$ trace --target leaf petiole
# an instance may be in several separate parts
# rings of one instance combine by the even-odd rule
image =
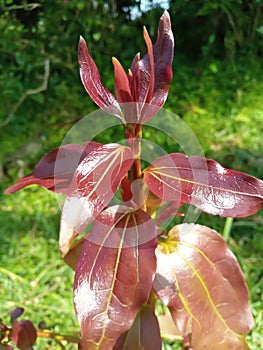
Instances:
[[[233,218],[231,217],[227,217],[225,223],[222,235],[225,241],[227,242],[230,236],[230,233],[232,228]]]

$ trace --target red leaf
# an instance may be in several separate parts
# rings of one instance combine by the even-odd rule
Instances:
[[[120,62],[114,57],[112,60],[114,67],[115,85],[116,95],[119,102],[119,103],[128,102],[132,102],[132,98],[130,88],[129,81],[127,76]]]
[[[8,188],[4,191],[4,194],[12,194],[24,188],[25,187],[32,185],[38,185],[47,189],[51,191],[54,191],[55,186],[54,185],[54,178],[42,179],[37,178],[32,175],[27,175],[18,180],[17,182]]]
[[[131,75],[131,71],[129,71],[130,75],[127,76],[120,62],[116,58],[112,58],[112,62],[114,66],[115,88],[117,99],[121,105],[123,109],[125,118],[125,122],[136,122],[137,111],[137,107],[135,103],[132,103],[135,101],[132,92],[135,93],[132,85],[130,86],[132,80]]]
[[[24,313],[24,308],[18,307],[16,308],[12,311],[12,312],[10,316],[10,319],[11,323],[12,323]]]
[[[150,87],[151,82],[153,78],[150,73],[153,73],[150,65],[149,54],[146,54],[142,59],[138,60],[140,56],[136,55],[132,63],[130,70],[131,89],[131,93],[133,97],[133,101],[138,103],[138,108],[141,109],[146,101]],[[152,49],[152,43],[148,35],[146,45],[147,43],[147,50]],[[146,34],[146,30],[144,30],[144,37]],[[150,54],[152,58],[152,51]],[[128,120],[129,123],[133,121]],[[137,116],[137,120],[140,118]]]
[[[144,123],[153,117],[164,103],[167,97],[170,84],[172,77],[172,69],[171,67],[173,58],[174,42],[169,15],[166,10],[160,20],[157,40],[154,47],[145,27],[144,29],[144,37],[147,47],[148,53],[140,60],[140,53],[135,56],[127,76],[122,66],[117,59],[113,59],[115,78],[115,86],[117,99],[124,109],[125,121],[131,123],[137,122]]]
[[[151,191],[165,201],[170,200],[192,204],[204,211],[211,214],[216,215],[232,217],[243,217],[254,214],[262,207],[263,201],[263,181],[244,173],[223,168],[218,162],[197,156],[188,157],[183,154],[177,153],[173,153],[155,160],[149,168],[145,170],[144,180]]]
[[[131,188],[131,184],[129,180],[128,175],[126,175],[123,179],[121,183],[121,192],[123,201],[126,202],[131,200],[133,195],[132,192]]]
[[[133,155],[130,148],[116,144],[107,144],[97,148],[81,161],[74,175],[74,180],[71,184],[71,196],[66,199],[64,205],[62,214],[66,223],[69,228],[66,228],[65,232],[60,234],[64,236],[60,240],[65,242],[67,236],[72,236],[68,231],[72,230],[76,236],[81,233],[86,227],[103,209],[110,201],[116,192],[121,181],[130,168],[133,162]]]
[[[153,94],[152,99],[150,103],[162,106],[167,98],[169,88],[172,77],[172,64],[174,52],[174,39],[172,31],[169,13],[166,10],[160,20],[157,40],[153,48],[154,61],[155,71],[155,82]]]
[[[118,103],[112,94],[102,85],[100,75],[96,65],[89,53],[86,43],[83,37],[80,37],[78,52],[79,63],[81,68],[80,69],[80,74],[82,82],[87,92],[93,101],[105,112],[115,116],[122,120],[122,114],[121,109]]]
[[[88,153],[97,148],[100,144],[96,142],[89,142],[81,146],[77,144],[68,144],[52,150],[43,156],[37,164],[32,174],[19,179],[16,183],[7,189],[4,193],[9,194],[14,193],[23,188],[33,184],[39,185],[49,190],[59,193],[70,194],[69,186],[73,175],[78,165]]]
[[[35,342],[37,337],[37,333],[35,328],[33,324],[30,320],[23,320],[19,322],[15,322],[12,326],[11,339],[16,345],[19,349],[24,350],[28,350]]]
[[[118,212],[119,206],[109,208],[102,212],[93,225],[92,232],[88,235],[83,247],[76,271],[74,293],[75,308],[81,328],[83,349],[108,349],[112,348],[119,336],[130,328],[140,307],[146,302],[149,296],[155,272],[156,264],[155,251],[157,244],[154,223],[148,214],[140,210],[132,212],[128,209]]]
[[[158,247],[157,254],[157,267],[156,278],[153,286],[158,296],[169,308],[173,310],[172,314],[179,329],[186,335],[188,330],[186,326],[191,327],[192,339],[192,345],[195,350],[212,349],[237,349],[241,350],[248,349],[244,336],[250,331],[253,325],[253,320],[248,303],[248,290],[241,270],[236,259],[221,236],[210,228],[198,225],[185,224],[176,226],[170,231],[167,240]],[[183,321],[191,321],[188,325],[179,323]],[[183,315],[183,307],[188,312]]]
[[[168,220],[175,216],[183,216],[183,214],[182,213],[178,213],[178,209],[182,206],[182,203],[178,203],[177,201],[169,201],[165,203],[158,214],[156,222],[157,226],[162,226],[163,223]]]
[[[152,91],[151,96],[148,95],[146,102],[147,102],[143,109],[140,121],[144,123],[153,117],[162,106],[165,102],[167,98],[170,85],[172,78],[172,64],[174,52],[174,39],[173,34],[171,29],[171,25],[169,13],[165,11],[160,20],[157,39],[153,47],[151,53],[150,45],[147,44],[148,49],[148,53],[142,60],[149,61],[151,67],[151,55],[153,55],[154,65],[154,80],[153,78],[154,86],[149,90]],[[146,38],[146,44],[148,41]]]
[[[147,93],[146,97],[144,101],[146,103],[150,103],[152,96],[154,88],[155,78],[155,70],[154,72],[155,67],[154,62],[154,58],[152,42],[150,38],[147,30],[145,26],[144,28],[144,33],[143,31],[144,36],[145,44],[146,42],[148,52],[149,68],[149,84]],[[160,24],[162,21],[163,20],[160,20]],[[159,25],[159,29],[160,31],[160,27]],[[157,77],[156,77],[157,79],[159,78]]]
[[[114,346],[113,350],[139,350],[144,349],[157,350],[162,349],[162,343],[160,335],[160,330],[157,318],[154,313],[150,307],[145,305],[141,309],[136,318],[132,326],[128,331],[121,335]]]

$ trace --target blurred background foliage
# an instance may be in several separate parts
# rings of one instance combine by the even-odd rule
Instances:
[[[40,157],[52,148],[59,146],[69,129],[84,116],[97,108],[87,95],[80,81],[77,57],[77,47],[80,34],[86,39],[91,53],[101,73],[103,83],[114,92],[113,72],[111,57],[116,56],[127,70],[135,54],[140,51],[143,55],[146,51],[141,28],[145,24],[154,42],[160,17],[165,9],[169,9],[176,43],[173,67],[174,77],[165,108],[183,118],[197,136],[207,157],[215,158],[224,165],[263,178],[263,73],[263,0],[257,0],[161,0],[157,1],[145,0],[31,0],[1,0],[0,30],[1,34],[0,53],[0,141],[0,185],[2,190],[21,176],[30,172]],[[72,273],[61,263],[57,246],[59,223],[59,209],[54,197],[41,189],[33,187],[13,196],[0,197],[1,210],[0,217],[0,254],[1,278],[4,282],[4,287],[0,292],[0,318],[5,317],[14,306],[25,304],[30,317],[40,321],[46,318],[55,330],[70,331],[77,328],[71,300]],[[262,227],[262,213],[251,218],[234,221],[229,243],[238,258],[245,273],[251,293],[252,307],[257,326],[250,338],[251,349],[260,349],[260,336],[263,332],[262,277],[262,252],[263,248]],[[202,214],[199,222],[210,226],[222,232],[224,225],[223,219]],[[168,152],[174,150],[174,146],[162,135],[150,135],[151,140],[165,147]],[[104,133],[105,142],[111,142],[119,131],[114,130]],[[62,288],[58,276],[58,270],[63,276]],[[54,292],[42,295],[44,287]],[[166,349],[170,349],[173,345],[166,343]],[[10,280],[9,272],[16,274]],[[41,312],[41,320],[37,318]]]

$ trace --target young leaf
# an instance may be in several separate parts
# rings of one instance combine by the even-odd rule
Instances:
[[[151,50],[150,42],[145,32],[145,39],[148,49],[148,54],[142,59],[150,62],[149,66],[152,67],[152,63],[151,55],[153,55],[154,73],[154,78],[151,77],[152,81],[149,88],[149,91],[146,102],[148,104],[144,106],[141,117],[141,122],[144,123],[148,120],[151,119],[165,102],[167,98],[170,85],[172,78],[172,64],[174,53],[174,39],[172,31],[169,13],[165,11],[160,20],[157,39],[152,49]],[[150,86],[153,82],[154,86]]]
[[[11,323],[15,322],[17,319],[18,318],[24,313],[24,308],[18,307],[16,308],[12,311],[12,312],[10,316],[10,319]]]
[[[88,154],[102,144],[95,142],[87,142],[82,146],[75,144],[69,144],[56,148],[44,155],[36,165],[32,174],[25,176],[20,179],[13,185],[8,188],[4,193],[9,194],[14,193],[23,188],[33,184],[41,186],[51,191],[64,194],[70,194],[70,184],[74,173],[78,165]]]
[[[98,147],[84,158],[77,168],[74,174],[70,190],[71,196],[67,197],[63,209],[63,219],[68,227],[64,230],[62,229],[60,235],[60,239],[65,245],[67,240],[70,241],[72,236],[80,234],[86,227],[103,209],[110,201],[116,192],[121,181],[130,168],[133,162],[133,154],[130,148],[116,144],[107,144]]]
[[[155,225],[149,215],[141,210],[134,212],[122,210],[122,212],[118,212],[119,206],[105,209],[97,218],[90,233],[84,243],[76,271],[74,290],[74,303],[79,322],[81,327],[83,349],[111,349],[120,335],[130,328],[140,307],[148,300],[156,268],[155,250],[157,245],[157,239],[155,235]],[[141,239],[145,242],[140,245]]]
[[[124,69],[120,62],[114,57],[113,56],[112,61],[114,68],[115,86],[116,96],[120,104],[121,103],[126,102],[130,102],[134,101],[132,99],[130,87],[128,77],[124,70]]]
[[[170,200],[192,204],[204,211],[210,214],[228,217],[245,217],[256,213],[263,206],[263,181],[244,173],[223,168],[219,163],[213,160],[195,156],[188,157],[183,154],[177,153],[173,153],[157,159],[145,171],[144,180],[151,191],[160,198],[164,200]]]
[[[121,109],[119,104],[111,93],[102,85],[100,75],[97,67],[95,63],[90,55],[85,41],[83,37],[80,37],[78,52],[78,56],[80,67],[80,74],[82,82],[87,92],[93,101],[105,112],[115,116],[121,120],[122,120],[122,114]]]
[[[172,69],[171,67],[173,58],[174,42],[169,15],[166,10],[160,20],[157,40],[155,44],[153,45],[145,27],[143,33],[147,48],[147,53],[141,60],[139,53],[135,56],[127,76],[120,62],[115,58],[113,58],[115,81],[115,88],[118,101],[124,109],[125,122],[132,123],[144,123],[153,117],[164,103],[167,97],[170,84],[172,77]]]
[[[157,249],[157,268],[155,281],[153,286],[159,298],[172,310],[180,312],[183,305],[188,314],[188,317],[191,321],[192,345],[195,350],[212,349],[216,350],[231,349],[243,350],[248,349],[244,336],[250,331],[253,325],[253,320],[248,303],[248,290],[241,270],[235,257],[229,249],[221,236],[210,228],[204,226],[189,224],[177,225],[170,231],[166,240]],[[177,315],[172,313],[175,318]]]
[[[135,320],[132,326],[128,331],[121,335],[114,346],[113,350],[142,350],[140,349],[161,350],[162,348],[162,343],[160,334],[160,330],[157,317],[150,307],[145,305],[146,306],[142,306],[140,311],[137,315]]]

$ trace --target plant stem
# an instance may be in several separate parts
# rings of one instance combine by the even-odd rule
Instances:
[[[49,330],[37,330],[37,336],[41,338],[48,338],[53,339],[57,341],[65,341],[68,343],[78,343],[80,342],[80,338],[79,336],[71,335],[67,335],[63,334],[55,333]]]
[[[142,129],[142,125],[140,124],[127,124],[125,132],[127,141],[133,152],[134,156],[134,161],[133,165],[131,169],[131,181],[135,180],[140,179],[141,175],[141,163],[140,159],[141,155],[141,149]]]
[[[153,290],[152,289],[148,300],[147,303],[153,311],[154,312],[155,312],[156,296]]]
[[[37,330],[37,336],[38,338],[42,338],[53,339],[53,340],[61,342],[61,341],[65,341],[68,343],[79,343],[80,341],[80,336],[72,335],[67,335],[53,332],[47,329],[43,329],[45,330]],[[8,328],[0,332],[0,335],[8,338],[10,336],[12,329],[10,328]]]
[[[227,217],[225,223],[224,230],[223,228],[223,233],[222,235],[226,242],[228,241],[230,234],[232,226],[233,220],[233,218],[229,217]]]

